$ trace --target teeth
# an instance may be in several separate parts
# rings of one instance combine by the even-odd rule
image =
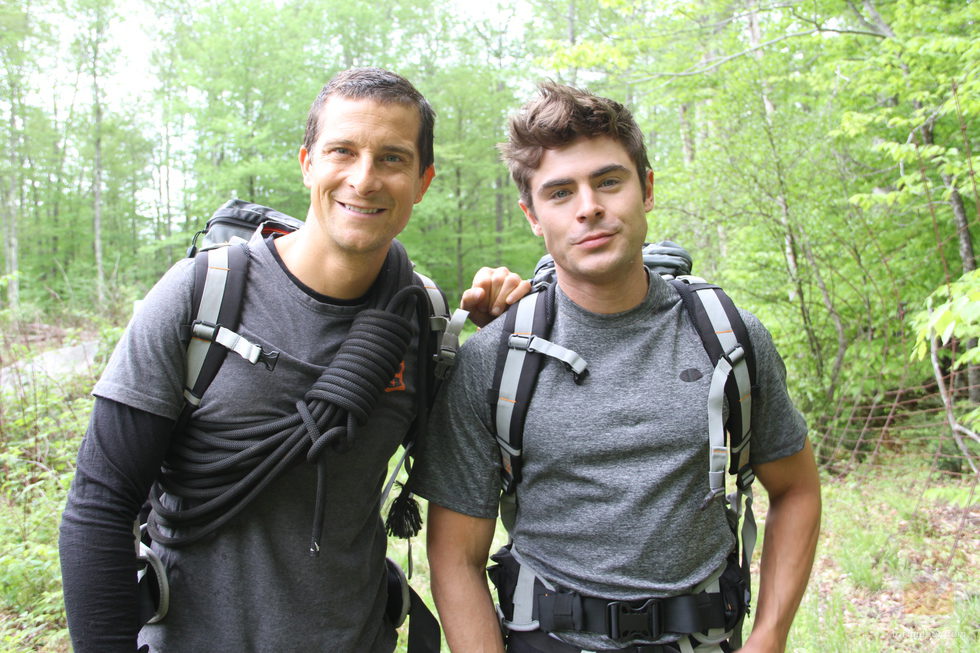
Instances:
[[[372,215],[380,212],[383,209],[371,209],[358,207],[348,204],[344,204],[345,208],[351,211],[367,215]]]

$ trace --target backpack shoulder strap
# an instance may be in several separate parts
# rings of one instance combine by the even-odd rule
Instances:
[[[458,309],[450,316],[445,296],[437,284],[430,278],[416,271],[414,273],[425,290],[428,298],[429,312],[429,329],[434,337],[433,372],[436,380],[440,381],[445,378],[455,362],[455,357],[460,345],[460,334],[468,316],[468,312]]]
[[[702,510],[718,497],[726,501],[737,543],[741,550],[740,570],[745,588],[744,605],[749,606],[750,565],[757,538],[757,530],[752,509],[753,496],[751,486],[754,476],[750,461],[752,393],[757,384],[754,356],[746,327],[732,300],[718,287],[695,277],[681,277],[670,281],[683,299],[684,305],[714,367],[709,391],[708,410],[710,450],[709,454],[709,491],[702,504]],[[725,463],[730,460],[729,473],[735,475],[736,492],[725,498]],[[741,623],[732,638],[737,644],[741,644]],[[723,419],[724,401],[727,397],[729,410],[728,420]],[[740,533],[736,524],[741,517],[742,525]],[[725,438],[727,430],[728,446]]]
[[[564,363],[572,373],[576,383],[580,383],[588,373],[586,361],[575,352],[548,340],[554,321],[553,315],[555,284],[551,283],[526,296],[509,308],[504,318],[504,327],[501,334],[493,382],[489,392],[490,411],[501,455],[502,488],[505,494],[512,494],[520,480],[520,462],[522,451],[524,425],[528,407],[534,391],[538,374],[545,356],[553,357]]]
[[[755,371],[754,356],[746,327],[736,307],[728,295],[716,285],[707,283],[696,277],[685,276],[669,281],[679,293],[695,328],[715,369],[718,387],[713,378],[712,393],[709,397],[709,422],[723,429],[721,446],[724,446],[724,430],[728,431],[732,457],[729,473],[740,474],[742,468],[748,465],[748,452],[751,429],[751,412],[752,390],[755,385]],[[720,413],[713,415],[715,406],[722,408],[721,400],[728,398],[729,416],[726,423]],[[712,440],[712,446],[719,444]]]
[[[198,407],[205,392],[214,379],[230,349],[252,364],[262,362],[270,370],[274,368],[279,352],[267,352],[237,333],[250,255],[244,242],[236,242],[229,245],[212,248],[196,254],[192,302],[192,322],[184,327],[186,340],[184,397],[186,402],[178,421],[178,429],[186,425],[192,412]]]

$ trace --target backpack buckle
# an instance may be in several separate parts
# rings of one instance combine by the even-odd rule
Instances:
[[[722,353],[722,358],[726,360],[733,369],[745,356],[745,352],[742,346],[736,343],[736,344],[730,351]]]
[[[656,599],[647,599],[637,607],[636,602],[620,601],[609,602],[607,606],[608,624],[608,636],[614,639],[627,638],[641,638],[655,640],[660,638],[663,633],[662,628],[661,605],[660,601]]]

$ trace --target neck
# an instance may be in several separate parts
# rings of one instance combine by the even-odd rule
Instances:
[[[639,266],[635,267],[623,278],[600,282],[593,280],[589,281],[573,278],[563,274],[561,269],[557,269],[557,282],[562,290],[574,303],[588,311],[598,314],[610,314],[619,313],[632,309],[643,302],[648,292],[649,280],[641,260]]]
[[[305,224],[300,230],[276,239],[275,245],[287,269],[304,284],[316,292],[338,299],[355,299],[366,294],[378,276],[387,255],[387,250],[365,254],[355,254],[318,245],[314,232],[309,234]]]

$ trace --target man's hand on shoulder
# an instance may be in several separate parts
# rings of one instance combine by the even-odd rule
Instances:
[[[505,267],[490,268],[482,266],[473,277],[472,287],[463,293],[459,308],[470,312],[469,318],[478,326],[482,327],[504,312],[509,305],[513,304],[529,293],[531,286],[529,281],[525,280]]]

